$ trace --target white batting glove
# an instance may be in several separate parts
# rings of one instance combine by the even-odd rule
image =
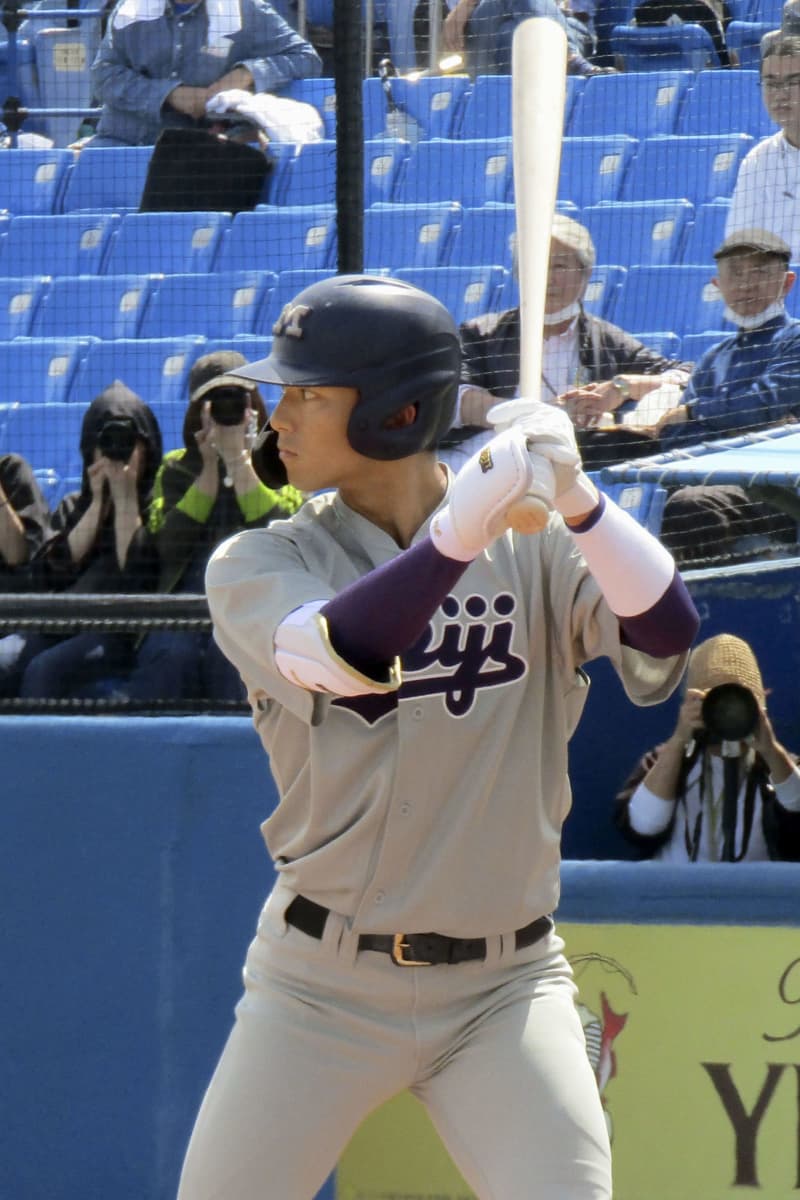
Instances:
[[[500,430],[517,429],[524,432],[535,475],[539,476],[543,461],[549,462],[554,475],[555,487],[553,505],[564,518],[580,516],[593,510],[599,501],[599,492],[583,470],[572,421],[564,410],[534,399],[521,398],[496,404],[486,413],[489,423]]]
[[[543,455],[535,465],[528,450],[526,434],[520,429],[512,428],[499,434],[468,460],[456,476],[446,505],[433,516],[430,526],[430,535],[436,547],[444,556],[460,561],[471,561],[509,527],[524,533],[538,532],[546,522],[555,491],[555,481],[551,464]]]

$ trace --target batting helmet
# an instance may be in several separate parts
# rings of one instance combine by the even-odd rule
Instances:
[[[347,439],[355,451],[375,460],[398,459],[434,447],[452,423],[459,384],[461,354],[457,327],[445,306],[430,295],[402,281],[380,276],[340,275],[321,280],[300,292],[282,311],[273,328],[272,350],[268,357],[237,369],[234,373],[250,380],[294,386],[342,386],[355,388],[360,395],[348,423]],[[417,409],[414,423],[396,428],[387,428],[387,420],[411,403]]]

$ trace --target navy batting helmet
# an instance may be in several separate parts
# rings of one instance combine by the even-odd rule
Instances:
[[[350,417],[347,434],[351,447],[368,458],[385,460],[398,459],[435,446],[452,423],[459,384],[461,354],[457,327],[445,306],[430,295],[402,281],[380,276],[340,275],[321,280],[300,292],[282,311],[273,328],[272,351],[267,358],[237,369],[234,373],[248,379],[291,386],[341,386],[357,388],[359,397]],[[413,424],[388,429],[387,420],[411,403],[417,410]]]

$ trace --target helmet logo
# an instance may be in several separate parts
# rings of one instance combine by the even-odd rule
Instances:
[[[287,303],[282,310],[273,327],[272,334],[301,338],[305,335],[302,325],[304,319],[311,311],[310,306]]]
[[[481,450],[479,457],[479,465],[482,473],[486,473],[492,469],[494,465],[490,448],[487,446]]]

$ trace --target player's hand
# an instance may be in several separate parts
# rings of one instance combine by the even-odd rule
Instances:
[[[504,402],[493,407],[486,416],[491,425],[503,429],[514,428],[524,433],[535,477],[543,476],[548,463],[554,477],[553,506],[566,519],[582,518],[590,513],[598,504],[598,491],[583,471],[572,422],[563,409],[534,400],[523,398]]]
[[[430,527],[431,539],[444,556],[461,561],[470,561],[510,527],[522,532],[537,532],[542,526],[537,505],[534,528],[529,528],[531,509],[528,499],[533,494],[551,504],[555,486],[552,469],[546,459],[538,464],[541,475],[537,479],[524,432],[518,429],[509,429],[499,434],[468,460],[456,476],[446,505],[433,516]]]

